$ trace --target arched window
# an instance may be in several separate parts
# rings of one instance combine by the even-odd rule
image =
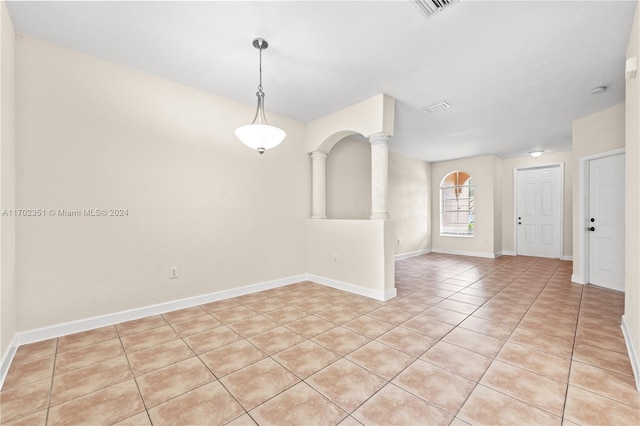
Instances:
[[[454,171],[445,176],[442,181],[440,187],[440,235],[453,235],[474,236],[474,192],[472,178],[468,173],[461,171]]]

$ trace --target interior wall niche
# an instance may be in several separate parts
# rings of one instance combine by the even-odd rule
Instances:
[[[371,212],[371,150],[369,142],[353,137],[347,137],[338,142],[328,154],[326,162],[326,213],[328,219],[369,219]]]

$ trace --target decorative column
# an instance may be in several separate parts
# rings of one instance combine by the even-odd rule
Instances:
[[[326,161],[327,153],[320,151],[315,151],[311,153],[312,165],[312,214],[311,219],[326,219]]]
[[[369,137],[371,147],[371,171],[372,193],[372,213],[370,219],[381,219],[386,220],[390,218],[387,209],[388,187],[388,144],[390,136],[386,134],[376,134]]]

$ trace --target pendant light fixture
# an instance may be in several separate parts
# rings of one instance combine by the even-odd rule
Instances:
[[[259,82],[257,95],[257,110],[252,123],[238,128],[235,133],[239,140],[246,145],[262,154],[268,149],[274,148],[284,140],[286,134],[282,129],[268,124],[264,110],[264,95],[262,84],[262,51],[268,48],[268,42],[260,37],[253,40],[253,46],[259,50]]]

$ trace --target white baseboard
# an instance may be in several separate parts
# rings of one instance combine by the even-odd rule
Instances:
[[[0,389],[1,389],[18,346],[59,337],[149,316],[156,315],[244,295],[305,281],[311,281],[334,288],[379,300],[386,301],[396,297],[397,293],[396,289],[382,292],[347,283],[342,282],[311,274],[299,275],[245,286],[168,302],[138,308],[44,327],[16,333],[2,358],[0,368]]]
[[[623,315],[621,321],[621,327],[633,371],[635,379],[636,384],[636,388],[640,391],[640,360],[629,331],[628,326],[625,315]]]
[[[581,284],[583,285],[586,284],[585,278],[580,275],[573,274],[571,277],[571,281],[574,283]]]
[[[432,252],[437,253],[457,255],[475,257],[488,258],[492,259],[496,257],[496,253],[475,252],[471,252],[455,250],[439,249],[432,249]]]
[[[382,301],[386,301],[396,297],[397,291],[395,288],[384,292],[375,290],[352,284],[316,275],[312,274],[307,274],[307,280],[330,287]]]
[[[5,380],[10,366],[13,360],[15,354],[17,350],[18,345],[16,341],[16,336],[14,335],[8,347],[2,357],[0,368],[0,389],[2,389]]]
[[[182,309],[230,298],[236,297],[303,281],[307,279],[306,273],[300,275],[264,282],[231,289],[148,306],[64,323],[54,325],[17,333],[14,339],[17,345],[21,345],[49,339],[132,320]]]
[[[396,261],[405,259],[418,256],[425,254],[431,253],[431,249],[423,249],[425,250],[420,250],[412,252],[394,255],[396,256],[394,258]]]
[[[515,251],[507,250],[503,250],[495,253],[495,257],[498,257],[502,255],[513,256],[517,256],[517,254]],[[573,261],[573,256],[562,255],[560,259],[566,261]],[[458,254],[456,253],[450,253],[453,254]],[[481,256],[484,257],[486,256]]]

